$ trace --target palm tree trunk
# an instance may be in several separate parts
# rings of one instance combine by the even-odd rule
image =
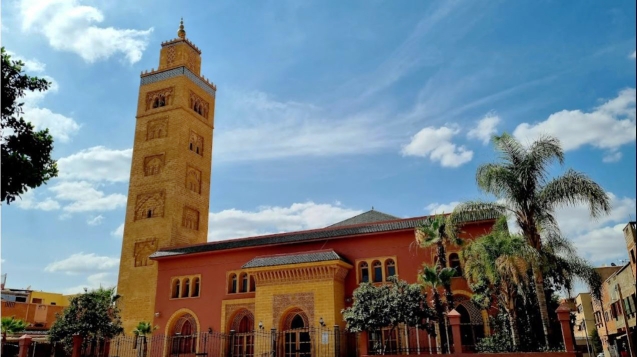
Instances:
[[[512,340],[515,350],[517,350],[520,343],[519,332],[517,324],[517,312],[515,307],[515,303],[511,303],[507,312],[508,313],[509,321],[511,329]]]
[[[543,331],[545,339],[545,345],[548,346],[549,344],[549,319],[547,306],[547,302],[545,297],[542,272],[540,271],[538,267],[534,267],[533,270],[536,294],[540,313]]]
[[[433,288],[433,296],[434,308],[437,314],[437,318],[438,322],[440,339],[441,343],[440,342],[441,353],[445,354],[448,349],[447,346],[448,342],[447,339],[445,319],[442,302],[436,288]]]
[[[446,255],[446,250],[443,242],[442,239],[437,243],[438,252],[437,253],[438,259],[437,264],[439,268],[439,270],[446,267],[447,266]]]

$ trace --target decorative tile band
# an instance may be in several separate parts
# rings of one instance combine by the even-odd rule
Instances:
[[[186,76],[206,92],[215,98],[215,89],[214,89],[198,76],[193,73],[185,67],[183,66],[164,71],[155,73],[141,77],[141,85],[144,85],[153,83],[182,75]]]

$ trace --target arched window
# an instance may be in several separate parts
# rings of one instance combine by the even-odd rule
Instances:
[[[370,281],[369,276],[369,268],[367,263],[366,262],[362,262],[360,265],[360,281],[363,282],[368,282]]]
[[[180,288],[180,280],[178,279],[174,279],[173,281],[172,288],[172,292],[171,297],[174,298],[179,298]]]
[[[150,208],[147,212],[147,218],[152,218],[152,211]]]
[[[396,275],[396,268],[395,263],[393,259],[389,259],[385,261],[386,269],[386,279],[389,277]]]
[[[229,287],[228,292],[231,293],[236,293],[237,291],[237,278],[236,274],[231,274],[229,277]]]
[[[190,289],[190,279],[186,278],[184,281],[183,286],[182,293],[181,297],[189,297]]]
[[[197,277],[193,279],[193,291],[191,295],[193,297],[197,297],[199,296],[200,284],[200,279]]]
[[[256,288],[255,280],[253,276],[250,276],[250,290],[248,291],[253,292],[254,292]]]
[[[245,272],[240,275],[241,279],[241,287],[240,292],[247,292],[248,290],[248,276]]]
[[[382,276],[382,264],[380,261],[376,261],[372,263],[373,271],[373,282],[381,282],[383,281]]]
[[[456,271],[455,276],[462,276],[462,270],[459,257],[457,253],[451,253],[449,256],[449,263],[450,267],[455,269]]]

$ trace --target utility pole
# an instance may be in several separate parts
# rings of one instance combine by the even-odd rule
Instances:
[[[628,343],[629,352],[632,357],[637,357],[637,355],[635,351],[635,346],[633,346],[632,341],[632,335],[626,314],[624,303],[621,291],[619,284],[616,284],[615,287],[619,295],[619,299],[625,326],[626,330],[626,335]]]

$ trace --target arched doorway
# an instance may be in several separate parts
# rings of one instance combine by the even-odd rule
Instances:
[[[300,309],[293,309],[286,314],[283,324],[284,339],[283,348],[283,357],[311,357],[312,343],[310,335],[310,329],[309,320],[306,314]]]
[[[194,356],[196,352],[197,336],[197,326],[194,317],[189,314],[183,314],[176,322],[172,330],[171,339],[171,356]]]
[[[461,297],[457,303],[455,310],[461,315],[460,320],[461,340],[463,346],[474,346],[478,341],[480,339],[484,337],[484,325],[481,312],[471,301],[464,297]]]
[[[230,353],[232,357],[250,357],[254,356],[254,317],[251,311],[243,309],[236,313],[231,323],[230,329],[232,337]]]

